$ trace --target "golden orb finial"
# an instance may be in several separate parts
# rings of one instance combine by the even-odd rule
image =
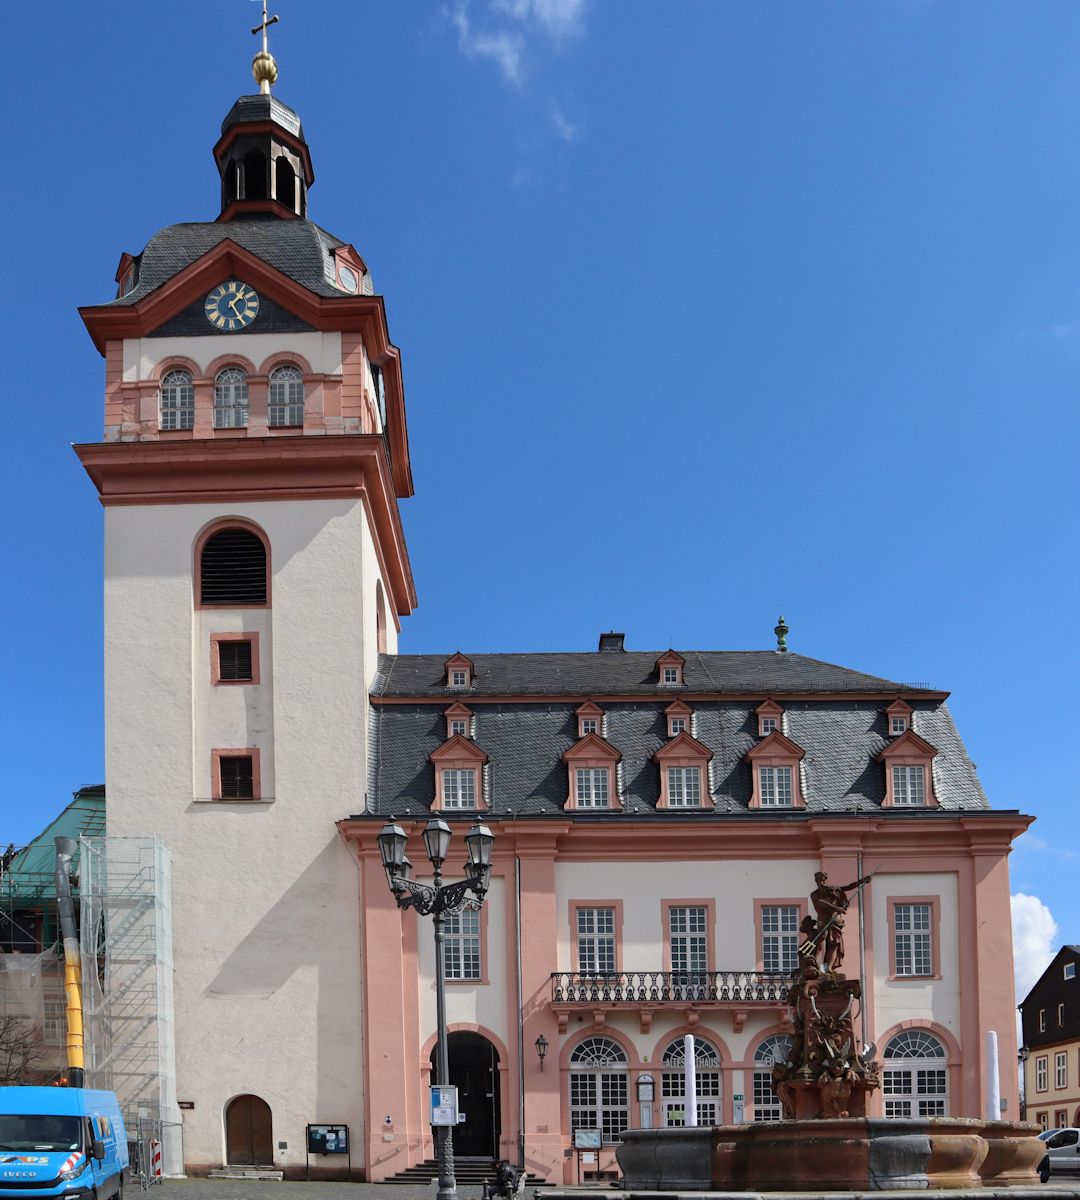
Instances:
[[[278,68],[274,57],[266,50],[261,50],[255,56],[252,63],[252,72],[261,94],[269,94],[272,86],[278,79]]]

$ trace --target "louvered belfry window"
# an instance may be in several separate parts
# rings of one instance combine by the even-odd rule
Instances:
[[[243,528],[232,527],[223,529],[211,535],[202,546],[200,565],[200,604],[205,605],[219,605],[236,607],[265,605],[267,601],[267,571],[266,550],[262,541],[255,533]]]
[[[221,799],[254,799],[253,759],[249,756],[239,756],[237,757],[221,757],[219,761]]]

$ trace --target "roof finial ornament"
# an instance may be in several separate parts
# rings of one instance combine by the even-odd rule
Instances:
[[[261,24],[252,28],[251,33],[256,36],[261,30],[262,36],[262,50],[255,55],[252,64],[252,72],[261,94],[268,95],[278,76],[278,68],[275,60],[268,50],[268,27],[280,20],[278,16],[268,17],[267,0],[262,0],[263,16]]]
[[[787,653],[787,636],[790,628],[786,625],[784,617],[781,615],[775,628],[774,632],[777,638],[777,653]]]

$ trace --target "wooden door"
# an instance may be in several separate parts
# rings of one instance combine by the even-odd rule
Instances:
[[[264,1100],[254,1095],[247,1094],[235,1098],[229,1105],[226,1112],[227,1164],[233,1166],[267,1166],[273,1163],[272,1125],[271,1110]]]

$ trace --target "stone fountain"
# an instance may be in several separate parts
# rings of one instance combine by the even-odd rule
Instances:
[[[830,885],[825,872],[817,872],[811,900],[816,914],[803,920],[797,966],[788,994],[794,1028],[790,1060],[773,1064],[773,1089],[783,1108],[785,1120],[758,1124],[626,1131],[617,1153],[625,1190],[818,1192],[837,1190],[852,1192],[938,1188],[977,1189],[984,1198],[998,1187],[1017,1198],[1039,1187],[1036,1170],[1043,1153],[1038,1127],[1026,1123],[938,1117],[881,1119],[867,1116],[867,1100],[882,1081],[873,1046],[864,1046],[854,1031],[862,998],[860,983],[842,974],[844,921],[852,893],[857,893],[870,877],[839,887]]]

